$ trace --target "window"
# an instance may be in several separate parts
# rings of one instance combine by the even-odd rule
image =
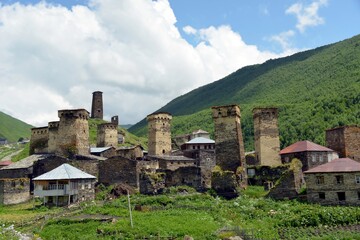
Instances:
[[[324,176],[316,176],[316,184],[324,184]]]
[[[312,158],[312,162],[315,163],[316,161],[316,155],[312,155],[311,158]]]
[[[335,176],[336,178],[336,184],[343,184],[344,183],[344,179],[343,175],[339,175]]]
[[[345,192],[337,192],[339,202],[340,201],[345,201],[346,199]]]
[[[360,192],[357,192],[358,198],[359,201],[360,199]]]
[[[255,176],[255,169],[247,169],[248,177],[252,177]]]
[[[318,193],[319,199],[325,199],[325,193],[324,192],[320,192]]]
[[[319,161],[322,162],[323,162],[323,156],[321,155],[319,155]]]
[[[360,176],[355,176],[355,182],[358,184],[360,184]]]

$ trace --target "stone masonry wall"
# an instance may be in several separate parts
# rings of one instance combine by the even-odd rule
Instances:
[[[94,93],[93,91],[92,105],[91,114],[91,118],[94,118],[103,119],[103,103],[102,92],[100,91],[95,91]]]
[[[201,170],[201,183],[203,188],[207,189],[211,188],[211,183],[212,171],[214,168],[216,164],[216,157],[214,152],[210,151],[200,150],[199,153],[199,166]]]
[[[279,132],[278,127],[278,108],[255,108],[253,111],[254,127],[255,149],[256,157],[260,163],[260,165],[264,165],[273,166],[281,164],[279,153],[280,149]]]
[[[152,114],[147,116],[148,126],[148,155],[169,155],[171,152],[171,122],[172,116],[168,113],[158,113]]]
[[[299,152],[286,154],[282,154],[281,157],[282,163],[289,163],[292,159],[296,158],[300,160],[301,161],[303,165],[302,167],[302,171],[305,171],[322,164],[329,162],[329,157],[330,159],[332,155],[331,152],[318,151],[314,151],[312,152],[309,151],[305,152]]]
[[[356,126],[345,126],[327,130],[326,131],[326,145],[327,147],[336,151],[339,153],[339,157],[342,158],[348,157],[360,162],[360,127]]]
[[[118,143],[118,134],[117,125],[116,125],[112,123],[102,123],[104,124],[99,124],[97,128],[97,147],[108,147],[110,146],[117,147]]]
[[[192,187],[199,190],[202,188],[201,181],[201,173],[200,175],[201,170],[200,168],[195,166],[190,166],[192,167],[182,167],[175,170],[174,171],[170,170],[165,170],[165,185],[166,187],[179,186],[184,185]]]
[[[55,121],[53,122],[49,122],[48,125],[49,136],[48,141],[48,152],[50,153],[54,153],[56,152],[57,144],[59,133],[59,121]]]
[[[49,138],[48,127],[41,127],[39,128],[33,128],[31,129],[30,148],[30,155],[36,153],[47,153],[48,151],[48,140]]]
[[[13,179],[0,179],[0,204],[4,204],[5,205],[22,203],[30,200],[30,179],[28,178],[15,178]]]

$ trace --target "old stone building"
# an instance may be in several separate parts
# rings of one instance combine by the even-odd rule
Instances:
[[[57,150],[58,145],[57,143],[59,136],[59,126],[60,122],[58,121],[48,122],[48,130],[49,134],[48,141],[48,152],[51,153],[55,153]]]
[[[200,150],[201,149],[208,150],[206,149],[215,151],[215,141],[211,139],[202,137],[198,137],[191,139],[192,140],[185,142],[182,146],[181,144],[181,149],[184,151]]]
[[[278,124],[278,108],[253,108],[254,133],[254,137],[255,141],[254,143],[255,147],[255,156],[260,164],[261,165],[273,166],[281,164],[280,155],[279,157],[280,146]]]
[[[162,113],[157,113],[151,114],[147,116],[148,126],[148,155],[169,155],[171,152],[171,131],[170,127],[172,116],[168,113],[160,112]]]
[[[304,172],[307,189],[307,198],[310,203],[328,204],[335,205],[360,205],[360,163],[348,158],[340,158],[316,167]]]
[[[89,155],[89,127],[88,123],[89,113],[84,109],[75,109],[73,110],[59,110],[58,115],[60,119],[58,130],[58,137],[56,142],[55,153],[66,156],[77,154],[80,155]]]
[[[108,158],[112,157],[117,155],[117,152],[115,147],[94,147],[89,149],[92,156],[93,155]]]
[[[97,147],[108,147],[110,146],[117,147],[118,143],[118,132],[117,125],[116,125],[112,123],[102,123],[97,126]]]
[[[93,91],[92,103],[91,114],[91,118],[103,119],[103,101],[102,92],[100,91],[95,91],[94,93]]]
[[[36,153],[47,153],[48,151],[48,144],[49,136],[48,127],[39,127],[37,128],[33,128],[31,129],[30,148],[30,155]]]
[[[351,158],[359,162],[360,162],[360,126],[342,126],[332,129],[326,130],[326,146],[338,152],[340,158]]]
[[[168,170],[175,170],[182,167],[197,166],[197,162],[198,162],[196,159],[190,158],[184,156],[164,155],[162,156],[147,156],[147,159],[153,161],[157,161],[159,164],[159,169]]]
[[[130,159],[142,160],[144,157],[144,149],[141,145],[137,145],[135,146],[131,146],[127,147],[127,146],[117,148],[116,153],[116,155],[124,157]]]
[[[119,118],[116,114],[116,116],[112,116],[111,119],[111,123],[115,125],[116,126],[120,125],[119,124]]]
[[[44,204],[51,206],[53,205],[58,206],[63,206],[80,201],[87,201],[95,199],[95,185],[96,177],[91,175],[72,166],[68,164],[63,164],[58,167],[33,179],[34,185],[34,196],[40,197],[44,199]]]
[[[333,150],[309,141],[299,141],[281,150],[280,153],[282,163],[287,163],[291,162],[291,160],[295,158],[299,159],[302,163],[302,170],[305,171],[319,165],[329,162],[338,157],[337,153]]]
[[[220,166],[222,170],[227,170],[231,171],[236,172],[239,166],[245,167],[245,154],[240,120],[241,120],[240,110],[239,106],[235,105],[229,105],[225,106],[218,106],[212,107],[212,116],[214,121],[215,129],[215,142],[216,160],[216,164]]]

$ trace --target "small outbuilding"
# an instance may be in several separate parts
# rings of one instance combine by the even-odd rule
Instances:
[[[33,179],[34,185],[34,196],[40,197],[44,199],[44,204],[52,206],[64,206],[78,201],[82,201],[93,200],[95,197],[95,186],[96,177],[80,170],[70,165],[65,163],[54,169]]]
[[[330,205],[360,205],[360,163],[349,158],[340,158],[316,167],[304,172],[307,189],[307,198],[309,202]]]

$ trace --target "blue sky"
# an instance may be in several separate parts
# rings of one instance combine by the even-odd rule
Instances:
[[[46,1],[24,0],[20,1],[8,0],[0,0],[0,97],[0,110],[35,126],[43,126],[49,121],[57,120],[57,110],[67,108],[81,108],[90,109],[92,91],[104,91],[105,119],[118,114],[121,123],[135,123],[176,97],[198,87],[220,79],[244,66],[261,63],[271,58],[278,58],[346,39],[360,33],[360,0],[260,0],[256,1],[234,0],[93,0],[89,2],[82,0],[65,1],[57,0]],[[17,99],[28,99],[20,104]]]

